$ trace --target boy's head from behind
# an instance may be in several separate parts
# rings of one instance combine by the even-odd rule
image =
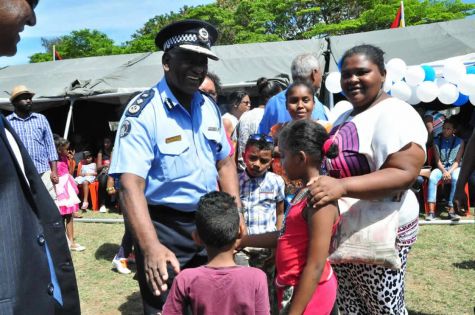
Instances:
[[[272,156],[274,149],[274,143],[273,138],[267,135],[259,134],[252,134],[249,138],[246,144],[244,155],[244,161],[246,165],[246,169],[248,173],[251,177],[257,177],[261,176],[268,170],[271,165],[273,159]]]
[[[239,236],[240,224],[240,219],[238,209],[234,197],[224,192],[215,191],[206,194],[200,198],[196,215],[196,224],[198,236],[205,245],[217,249],[222,249],[234,245]]]

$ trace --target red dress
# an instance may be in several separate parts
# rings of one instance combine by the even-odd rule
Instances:
[[[306,189],[299,192],[294,199],[290,208],[285,218],[284,226],[278,239],[276,251],[276,270],[277,268],[276,282],[278,293],[279,305],[282,298],[283,288],[298,285],[299,280],[305,266],[307,259],[309,241],[308,224],[304,218],[302,212],[307,207]],[[304,314],[329,314],[333,306],[336,296],[336,279],[331,266],[327,259],[318,285],[316,290],[308,304]]]

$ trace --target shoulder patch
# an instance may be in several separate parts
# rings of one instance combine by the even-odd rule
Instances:
[[[119,134],[120,138],[122,138],[126,136],[130,133],[131,129],[131,125],[130,121],[126,119],[127,120],[124,120],[120,129],[120,133]]]
[[[147,104],[153,99],[155,93],[156,92],[152,89],[145,91],[138,97],[135,100],[128,108],[125,114],[127,118],[128,117],[138,117]]]

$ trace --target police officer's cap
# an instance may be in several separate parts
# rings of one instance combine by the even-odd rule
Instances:
[[[218,58],[210,49],[216,40],[218,35],[216,28],[212,25],[206,22],[198,20],[183,20],[170,24],[162,29],[156,36],[155,43],[158,48],[166,52],[175,47],[179,47],[183,49],[206,55],[213,60],[218,60]]]

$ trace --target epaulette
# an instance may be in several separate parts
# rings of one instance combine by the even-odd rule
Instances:
[[[135,100],[128,108],[125,114],[126,117],[138,117],[147,104],[153,99],[155,93],[156,92],[152,89],[145,91],[138,97]]]

